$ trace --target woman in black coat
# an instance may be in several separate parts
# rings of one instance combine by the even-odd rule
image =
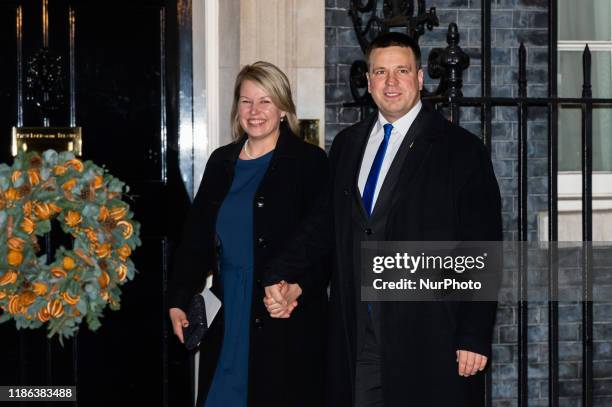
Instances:
[[[184,312],[192,296],[201,291],[209,274],[213,277],[212,290],[224,303],[200,345],[198,406],[212,407],[281,405],[288,406],[317,406],[323,403],[326,336],[328,272],[322,264],[317,264],[309,270],[304,279],[293,284],[281,283],[282,291],[300,299],[277,312],[282,318],[271,318],[264,305],[264,288],[261,283],[263,265],[283,248],[325,187],[328,175],[327,158],[322,149],[297,139],[298,126],[288,80],[273,64],[258,62],[242,69],[236,80],[231,124],[236,141],[214,151],[208,161],[202,182],[187,220],[182,240],[177,252],[169,293],[170,315],[175,333],[182,342],[182,330],[188,323]]]

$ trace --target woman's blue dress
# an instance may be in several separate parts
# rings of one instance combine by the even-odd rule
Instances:
[[[204,407],[247,406],[250,315],[253,285],[253,203],[255,194],[266,171],[272,156],[271,152],[254,160],[237,160],[232,185],[219,210],[216,226],[216,231],[221,242],[220,273],[223,290],[224,324],[224,337],[218,362]]]

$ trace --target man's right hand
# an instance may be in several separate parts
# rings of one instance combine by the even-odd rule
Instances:
[[[181,343],[184,343],[183,333],[183,329],[189,325],[185,312],[179,308],[171,308],[169,311],[169,315],[172,323],[174,334],[177,336]]]

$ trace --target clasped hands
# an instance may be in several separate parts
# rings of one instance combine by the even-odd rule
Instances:
[[[289,318],[294,309],[297,307],[298,303],[297,299],[302,294],[302,290],[298,283],[292,284],[282,281],[281,282],[265,287],[265,294],[264,303],[272,318]]]

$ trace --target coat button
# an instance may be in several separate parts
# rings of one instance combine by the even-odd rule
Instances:
[[[254,322],[255,327],[260,328],[262,328],[263,324],[263,322],[260,318],[256,318],[255,317]]]
[[[263,288],[263,284],[261,279],[257,279],[256,282],[257,287],[259,288]]]
[[[263,237],[259,237],[257,240],[258,246],[262,248],[266,248],[267,246],[267,242]]]
[[[263,208],[264,206],[264,197],[262,196],[260,196],[256,198],[256,207],[259,208]]]
[[[347,196],[351,193],[349,191],[348,189],[344,189],[343,192],[344,195]]]
[[[368,235],[372,235],[373,232],[371,228],[366,228],[365,230],[365,234]]]

